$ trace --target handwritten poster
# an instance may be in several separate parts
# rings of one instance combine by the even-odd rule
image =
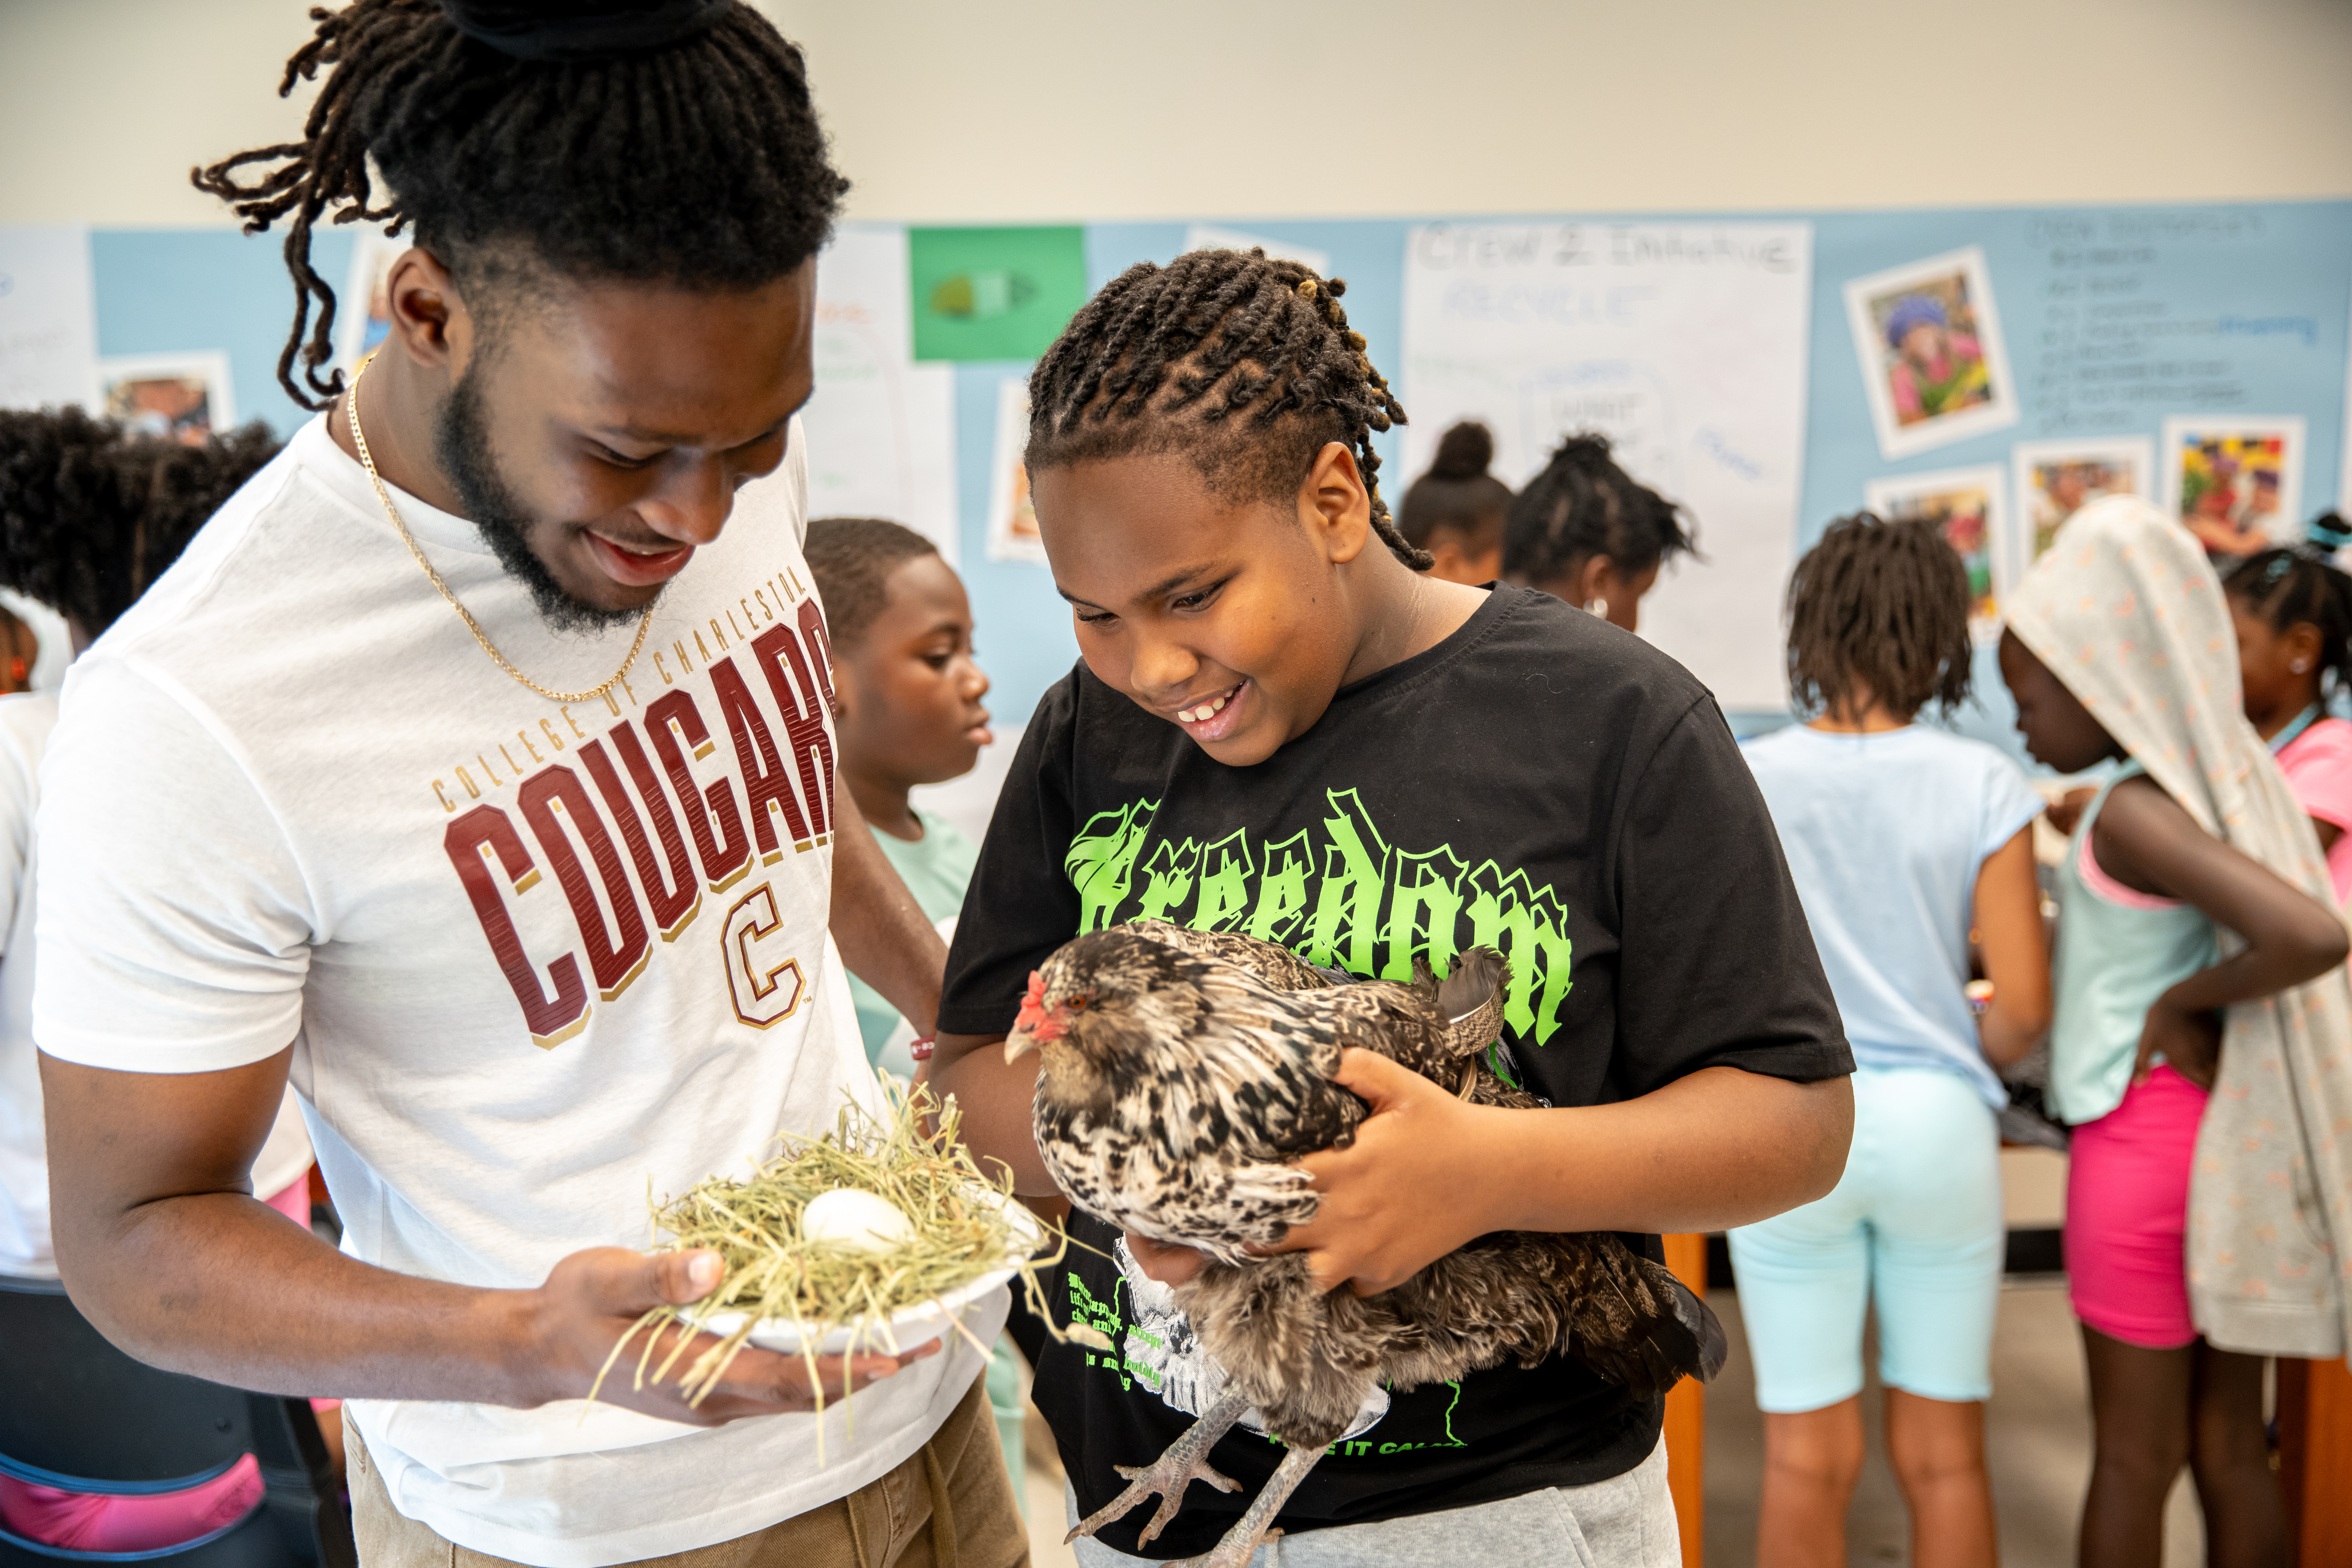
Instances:
[[[1403,478],[1426,469],[1444,430],[1462,418],[1482,418],[1496,435],[1495,474],[1517,488],[1535,473],[1562,436],[1586,430],[1608,434],[1626,471],[1683,506],[1696,523],[1705,561],[1677,563],[1642,605],[1642,633],[1706,681],[1726,709],[1779,709],[1786,702],[1779,627],[1780,595],[1792,557],[1804,451],[1812,231],[1805,222],[1631,224],[1587,223],[1416,226],[1408,233],[1404,286],[1402,400],[1409,412]]]
[[[0,407],[33,407],[70,403],[91,406],[97,398],[96,333],[89,233],[79,226],[0,226]]]
[[[810,475],[809,516],[875,516],[901,523],[930,538],[951,565],[959,562],[952,366],[914,363],[908,290],[908,240],[903,227],[844,226],[818,258],[818,317],[814,335],[815,392],[803,416]]]

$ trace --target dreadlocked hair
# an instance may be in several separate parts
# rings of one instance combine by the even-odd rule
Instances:
[[[0,584],[74,620],[92,637],[106,628],[169,567],[213,512],[276,454],[278,442],[259,420],[195,446],[129,433],[71,406],[48,411],[0,411]]]
[[[1253,500],[1287,501],[1295,496],[1325,444],[1340,441],[1351,450],[1370,498],[1372,527],[1391,552],[1414,571],[1427,570],[1433,559],[1402,534],[1377,487],[1380,461],[1370,437],[1405,422],[1405,414],[1339,304],[1345,282],[1256,249],[1190,251],[1163,267],[1139,262],[1107,285],[1078,313],[1034,367],[1030,379],[1031,421],[1025,460],[1029,471],[1130,455],[1181,453],[1215,490]]]
[[[521,59],[464,34],[437,0],[359,0],[340,10],[311,9],[316,35],[288,60],[278,95],[328,69],[299,142],[250,149],[191,174],[195,186],[229,203],[252,235],[291,215],[284,252],[298,291],[293,327],[278,362],[278,380],[299,405],[320,409],[343,387],[342,373],[320,374],[332,357],[337,297],[311,263],[312,230],[321,218],[413,228],[415,241],[451,269],[478,316],[484,289],[516,270],[709,289],[753,288],[793,272],[824,243],[847,183],[830,167],[799,51],[748,5],[736,4],[698,35],[659,47],[587,59]],[[389,190],[373,184],[371,158]]]
[[[1866,511],[1835,521],[1793,569],[1787,594],[1789,679],[1793,704],[1801,715],[1846,714],[1866,695],[1906,721],[1934,700],[1948,718],[1969,699],[1972,673],[1969,579],[1959,555],[1932,523],[1919,520],[1885,522]]]
[[[1494,454],[1494,439],[1486,425],[1465,420],[1444,430],[1429,469],[1407,488],[1398,513],[1402,532],[1416,546],[1425,545],[1440,529],[1451,529],[1474,541],[1489,541],[1499,536],[1503,519],[1514,496],[1509,487],[1488,471]]]
[[[1679,507],[1628,476],[1613,459],[1609,437],[1591,432],[1569,436],[1511,502],[1504,529],[1504,572],[1512,581],[1538,586],[1571,574],[1594,556],[1607,557],[1622,574],[1638,576],[1678,552],[1696,553],[1696,531],[1685,523]]]
[[[2311,624],[2320,634],[2318,663],[2323,691],[2341,690],[2352,686],[2352,579],[2328,563],[2320,545],[2308,544],[2263,551],[2242,560],[2222,581],[2227,595],[2245,605],[2274,631],[2283,633],[2299,624]],[[2313,524],[2313,532],[2342,531],[2342,523],[2331,515]]]
[[[845,649],[853,647],[886,607],[889,577],[907,561],[938,553],[935,542],[903,524],[881,519],[844,517],[813,520],[808,526],[803,552],[823,602],[827,635],[833,646]]]

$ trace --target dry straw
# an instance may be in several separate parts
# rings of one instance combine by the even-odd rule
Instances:
[[[924,1086],[908,1089],[885,1078],[880,1117],[850,1100],[831,1131],[816,1138],[782,1133],[780,1152],[744,1179],[709,1177],[673,1201],[650,1205],[662,1250],[712,1249],[722,1258],[723,1278],[709,1296],[683,1307],[664,1305],[646,1313],[614,1349],[591,1392],[592,1400],[626,1346],[643,1332],[634,1385],[667,1380],[682,1357],[694,1353],[677,1380],[690,1404],[698,1405],[717,1386],[761,1321],[781,1320],[794,1325],[820,1414],[825,1394],[816,1373],[817,1346],[839,1327],[851,1329],[850,1353],[900,1353],[889,1320],[898,1311],[932,1303],[989,1274],[1014,1266],[1041,1317],[1051,1322],[1036,1277],[1061,1261],[1068,1238],[1055,1228],[1053,1249],[1029,1258],[1028,1215],[1012,1194],[1010,1172],[987,1175],[960,1140],[961,1108],[951,1096],[941,1106]],[[806,1241],[801,1216],[812,1199],[840,1187],[863,1190],[888,1201],[912,1221],[908,1241],[881,1255]],[[745,1317],[723,1338],[693,1332],[711,1318],[738,1313]],[[661,1327],[684,1329],[656,1364]],[[985,1357],[990,1352],[952,1315],[949,1321]]]

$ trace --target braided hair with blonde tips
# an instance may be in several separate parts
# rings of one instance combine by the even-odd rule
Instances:
[[[415,241],[451,270],[475,315],[487,319],[505,284],[554,275],[707,289],[751,289],[793,273],[824,243],[847,183],[830,166],[799,51],[747,4],[492,4],[488,0],[357,0],[337,11],[313,7],[314,36],[286,62],[279,96],[327,70],[299,141],[252,149],[191,174],[194,184],[228,203],[252,235],[290,217],[284,253],[298,292],[293,329],[279,358],[278,381],[299,405],[320,409],[342,389],[341,373],[321,374],[332,355],[336,294],[311,263],[312,229],[321,220],[413,227]],[[687,22],[649,36],[664,12],[684,12]]]
[[[1255,249],[1190,251],[1163,267],[1139,262],[1107,285],[1082,309],[1034,367],[1030,379],[1031,421],[1025,459],[1029,471],[1127,456],[1178,454],[1191,461],[1213,490],[1245,500],[1286,501],[1295,495],[1325,445],[1337,441],[1350,448],[1367,489],[1373,528],[1393,554],[1416,572],[1428,569],[1433,557],[1404,539],[1379,491],[1372,435],[1405,422],[1405,414],[1339,304],[1345,282]]]

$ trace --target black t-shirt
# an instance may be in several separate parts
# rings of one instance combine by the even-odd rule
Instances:
[[[1313,728],[1257,765],[1229,768],[1080,666],[1046,695],[1026,729],[979,860],[949,958],[941,1029],[981,1036],[1008,1031],[1032,970],[1072,935],[1146,916],[1256,935],[1361,976],[1408,978],[1416,954],[1442,974],[1460,949],[1485,942],[1508,956],[1513,977],[1500,1068],[1556,1106],[1628,1100],[1711,1064],[1806,1081],[1850,1073],[1853,1060],[1766,807],[1709,692],[1650,646],[1546,595],[1498,585],[1465,625],[1436,647],[1342,689]],[[1510,1363],[1450,1384],[1375,1394],[1354,1430],[1307,1476],[1277,1521],[1288,1531],[1421,1513],[1612,1478],[1640,1463],[1657,1442],[1662,1411],[1560,1358],[1529,1372]],[[1116,1351],[1048,1342],[1037,1367],[1035,1399],[1051,1423],[1083,1512],[1103,1506],[1124,1484],[1111,1468],[1152,1461],[1208,1403],[1197,1344],[1166,1291],[1129,1267],[1113,1229],[1084,1215],[1048,1301],[1111,1336]],[[1136,1542],[1148,1505],[1102,1531],[1104,1543],[1129,1553],[1168,1558],[1205,1550],[1234,1520],[1280,1459],[1278,1444],[1238,1426],[1210,1461],[1243,1484],[1237,1495],[1189,1488],[1182,1514],[1149,1549]],[[1655,1259],[1656,1237],[1625,1238]]]

